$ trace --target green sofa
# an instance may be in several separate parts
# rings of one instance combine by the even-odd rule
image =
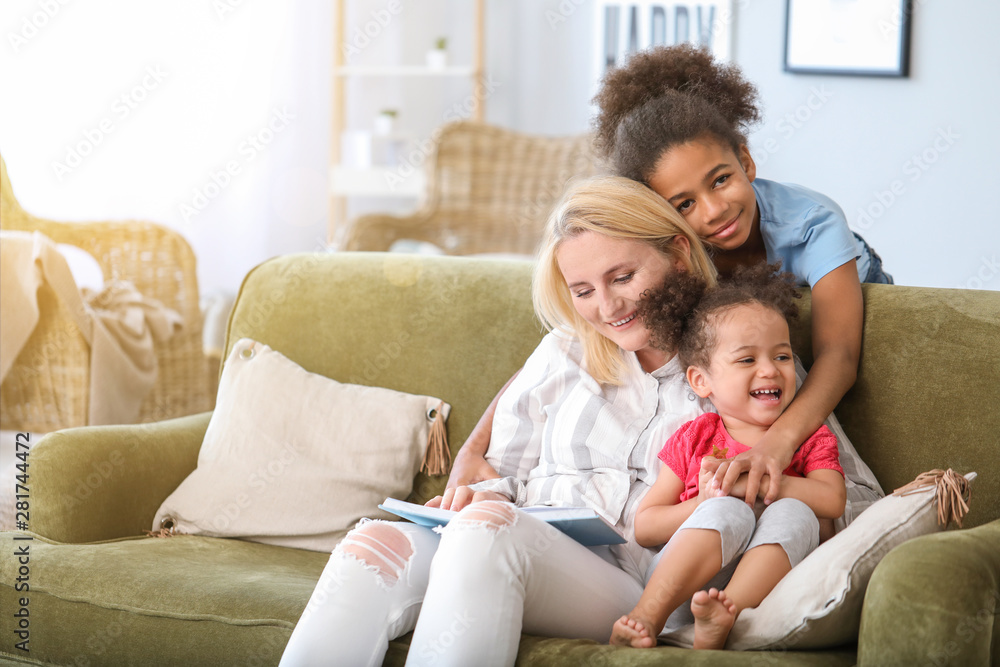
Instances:
[[[159,505],[194,468],[210,413],[148,425],[72,429],[48,435],[29,454],[30,533],[4,533],[0,539],[0,656],[43,664],[76,665],[275,665],[327,559],[327,554],[240,541],[187,536],[159,539],[144,536]],[[933,467],[979,472],[965,528],[914,539],[891,552],[876,569],[866,596],[858,644],[818,651],[737,653],[660,647],[650,650],[614,648],[586,641],[524,636],[518,664],[684,665],[835,665],[1000,664],[1000,484],[996,459],[1000,429],[1000,293],[871,285],[864,288],[866,304],[863,353],[857,382],[836,411],[855,445],[889,492]],[[529,263],[512,261],[358,253],[292,255],[266,261],[247,275],[230,319],[227,347],[246,335],[270,345],[307,369],[337,379],[439,396],[453,404],[447,430],[453,452],[460,446],[495,393],[526,358],[543,333],[531,312]],[[810,363],[808,294],[793,338],[802,358]],[[445,478],[416,478],[412,500],[422,501],[443,489]],[[409,638],[391,644],[386,664],[403,664]],[[30,653],[17,649],[19,627],[27,623]],[[21,563],[16,555],[27,544],[30,555]]]

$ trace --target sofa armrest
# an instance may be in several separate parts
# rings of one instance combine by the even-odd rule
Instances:
[[[1000,640],[1000,519],[976,528],[943,532],[910,540],[890,552],[875,569],[867,590],[862,613],[858,650],[858,665],[977,665],[1000,664],[1000,656],[996,652]]]
[[[30,517],[29,528],[32,532],[58,542],[81,543],[138,535],[150,529],[155,512],[166,498],[196,467],[198,454],[212,413],[203,413],[166,421],[139,425],[82,427],[50,433],[32,447],[29,456]]]

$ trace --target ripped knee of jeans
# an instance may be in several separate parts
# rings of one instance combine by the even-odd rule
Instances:
[[[366,521],[350,532],[336,548],[339,552],[361,563],[368,569],[377,573],[381,581],[388,586],[397,582],[414,553],[414,547],[409,537],[390,522],[380,521]]]
[[[487,500],[472,504],[461,510],[457,516],[449,523],[449,527],[464,528],[472,528],[485,527],[494,532],[498,532],[515,524],[517,515],[515,506],[508,502],[493,500]]]

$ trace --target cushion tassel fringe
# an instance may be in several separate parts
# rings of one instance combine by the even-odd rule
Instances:
[[[156,538],[166,538],[173,537],[176,533],[176,527],[175,522],[170,516],[162,518],[161,523],[161,528],[156,531],[142,531],[146,536]]]
[[[936,486],[935,497],[937,505],[937,520],[939,525],[946,526],[953,520],[961,529],[963,518],[970,508],[967,503],[971,496],[971,489],[969,480],[949,468],[945,471],[938,469],[922,473],[913,481],[895,490],[892,495],[903,496],[918,492],[930,486]]]
[[[157,531],[142,531],[146,536],[156,538],[166,538],[174,536],[174,531],[170,528],[162,528]]]
[[[432,476],[444,475],[450,473],[451,461],[451,456],[448,444],[443,409],[444,404],[442,401],[434,412],[433,421],[428,438],[428,445],[422,465],[421,471]]]

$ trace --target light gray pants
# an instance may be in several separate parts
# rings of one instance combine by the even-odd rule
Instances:
[[[793,568],[819,545],[819,522],[812,510],[804,503],[796,499],[786,498],[778,500],[766,507],[759,503],[756,510],[752,509],[742,500],[733,497],[709,498],[700,504],[686,521],[679,527],[677,532],[690,528],[714,530],[721,535],[722,569],[702,589],[707,590],[712,587],[722,590],[728,584],[743,554],[754,547],[766,544],[777,544],[783,548]],[[668,619],[663,632],[669,632],[694,622],[689,603],[681,605]],[[662,549],[654,559],[647,570],[645,579],[647,583],[663,555]]]

